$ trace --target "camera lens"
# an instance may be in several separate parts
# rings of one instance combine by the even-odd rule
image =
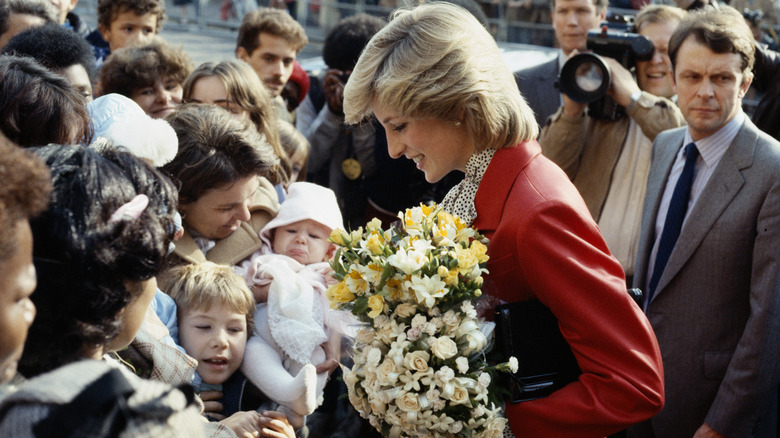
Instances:
[[[582,53],[571,57],[563,66],[559,77],[558,86],[563,93],[573,100],[582,103],[588,103],[596,101],[605,95],[611,83],[611,74],[608,67],[603,59],[597,55],[592,53]]]

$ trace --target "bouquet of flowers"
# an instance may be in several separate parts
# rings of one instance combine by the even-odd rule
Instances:
[[[492,323],[480,323],[472,301],[480,296],[487,259],[487,239],[439,207],[421,205],[399,214],[401,225],[382,231],[380,221],[375,219],[355,231],[334,230],[329,239],[339,247],[332,263],[338,283],[325,292],[333,308],[348,310],[365,324],[358,330],[353,349],[354,367],[343,371],[350,401],[357,411],[385,436],[473,436],[500,437],[507,421],[500,413],[500,408],[489,401],[491,375],[495,370],[508,371],[518,366],[515,358],[496,366],[488,366],[484,357],[492,332]]]

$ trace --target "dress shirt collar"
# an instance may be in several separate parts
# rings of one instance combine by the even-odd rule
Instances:
[[[745,113],[739,109],[737,114],[726,124],[713,134],[709,136],[694,142],[705,165],[710,169],[717,164],[733,141],[743,124],[746,117]],[[693,141],[689,130],[686,130],[685,137],[683,143],[682,150],[688,144]]]

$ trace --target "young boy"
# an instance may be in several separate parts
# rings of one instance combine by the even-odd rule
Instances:
[[[303,423],[303,417],[313,412],[321,401],[322,392],[327,379],[327,371],[317,375],[315,365],[326,363],[327,355],[321,345],[329,340],[328,317],[328,305],[324,297],[325,287],[333,281],[328,261],[334,255],[335,247],[328,239],[333,229],[343,227],[341,214],[333,190],[306,182],[290,184],[287,198],[281,205],[277,216],[260,231],[265,246],[235,270],[247,280],[257,302],[256,327],[246,346],[246,360],[242,368],[244,375],[266,395],[282,406],[279,410],[285,413],[294,427]]]
[[[89,34],[86,38],[94,48],[97,68],[101,66],[104,60],[115,50],[132,45],[143,45],[151,42],[153,37],[160,32],[165,16],[164,4],[159,0],[99,0],[97,12],[98,29]]]
[[[221,391],[223,412],[204,412],[212,420],[223,418],[220,422],[229,427],[240,436],[257,432],[267,436],[264,430],[277,432],[276,436],[290,436],[294,433],[288,423],[271,420],[284,418],[279,413],[259,410],[268,402],[238,371],[244,357],[244,350],[247,340],[247,333],[253,329],[254,299],[244,280],[233,273],[230,267],[209,262],[199,264],[185,265],[172,269],[176,279],[168,291],[177,304],[180,343],[187,353],[199,362],[193,384],[197,392],[212,390]]]

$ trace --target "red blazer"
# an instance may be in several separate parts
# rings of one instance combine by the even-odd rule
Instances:
[[[577,380],[545,398],[506,406],[511,429],[517,437],[551,438],[560,437],[602,437],[649,418],[658,412],[663,404],[663,372],[659,348],[650,325],[643,313],[627,294],[622,267],[609,251],[583,200],[563,171],[541,154],[541,148],[535,140],[496,152],[480,184],[475,201],[478,217],[473,225],[490,239],[485,292],[509,303],[538,298],[556,315],[562,333],[571,346],[583,373]]]

